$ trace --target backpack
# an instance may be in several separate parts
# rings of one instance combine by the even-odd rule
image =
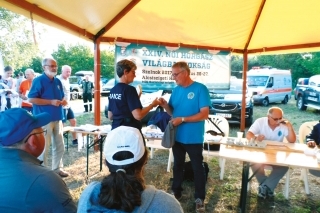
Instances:
[[[184,163],[183,176],[183,180],[186,181],[194,181],[194,174],[192,166],[191,161],[189,161]],[[203,164],[205,169],[205,173],[206,181],[207,181],[208,174],[209,172],[209,168],[207,162],[203,162]]]

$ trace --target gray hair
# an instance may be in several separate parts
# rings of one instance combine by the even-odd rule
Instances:
[[[36,72],[32,69],[31,68],[27,68],[25,71],[25,73],[29,72],[34,75],[35,73]]]
[[[62,71],[67,68],[69,68],[71,70],[73,69],[68,65],[63,65],[61,69],[61,71]]]

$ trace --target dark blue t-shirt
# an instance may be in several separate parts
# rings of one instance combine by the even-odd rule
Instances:
[[[129,120],[129,124],[131,121],[135,123],[137,122],[140,123],[140,122],[133,118],[132,111],[139,108],[142,109],[142,105],[136,90],[134,87],[124,83],[118,83],[111,89],[109,97],[109,103],[108,110],[112,112],[113,116],[113,118],[112,129],[113,129],[123,124],[124,120],[125,119]]]

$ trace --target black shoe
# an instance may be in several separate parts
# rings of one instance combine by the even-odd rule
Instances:
[[[79,140],[75,139],[72,141],[72,145],[78,145],[78,141]]]

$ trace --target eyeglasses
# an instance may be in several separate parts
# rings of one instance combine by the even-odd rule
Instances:
[[[47,130],[45,129],[41,132],[33,133],[28,136],[24,142],[25,144],[27,142],[29,138],[33,135],[42,134],[44,134],[44,137],[47,133]]]
[[[283,119],[282,117],[278,118],[274,118],[270,115],[269,114],[270,118],[271,118],[275,121],[279,121]]]
[[[172,75],[172,77],[176,77],[181,73],[185,71],[186,70],[183,70],[177,73],[172,73],[171,77]]]
[[[51,68],[51,69],[56,68],[57,68],[57,65],[45,65],[43,66],[47,66]]]

